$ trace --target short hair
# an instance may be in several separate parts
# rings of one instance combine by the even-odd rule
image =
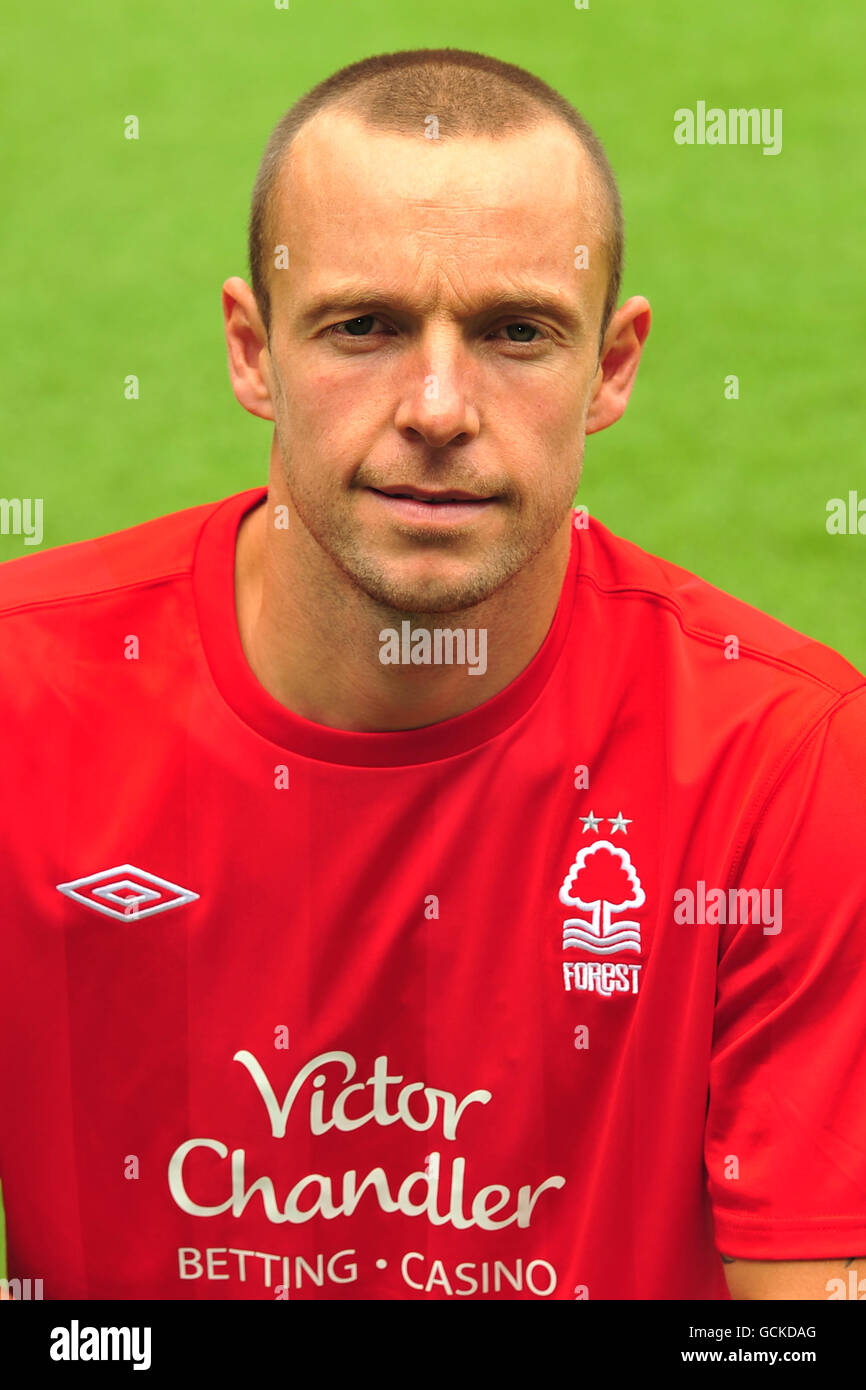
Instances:
[[[604,241],[608,263],[608,282],[602,317],[599,348],[618,300],[624,261],[624,228],[621,201],[617,182],[601,142],[579,111],[551,86],[523,68],[477,52],[448,48],[407,50],[373,56],[340,69],[307,92],[280,118],[268,141],[258,169],[251,201],[248,253],[252,288],[266,332],[270,335],[271,309],[268,276],[269,247],[273,242],[273,213],[274,191],[288,151],[300,129],[325,107],[353,114],[380,131],[411,134],[425,130],[425,118],[434,113],[438,121],[437,138],[474,136],[501,137],[533,127],[554,116],[576,133],[597,174],[608,215]]]

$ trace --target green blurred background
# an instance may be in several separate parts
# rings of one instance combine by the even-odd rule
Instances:
[[[282,10],[270,0],[62,4],[51,1],[7,13],[2,58],[2,306],[4,333],[1,495],[44,498],[44,548],[110,531],[265,482],[270,430],[236,405],[228,383],[220,307],[220,284],[229,274],[244,274],[248,201],[259,157],[275,120],[299,95],[338,67],[373,53],[427,45],[477,49],[530,68],[572,100],[600,134],[620,182],[627,221],[627,264],[622,296],[646,294],[655,318],[627,414],[615,427],[589,438],[580,500],[611,529],[836,648],[866,670],[866,626],[861,617],[866,536],[827,534],[827,499],[866,492],[861,436],[864,315],[862,297],[866,11],[795,0],[731,0],[723,6],[699,7],[691,0],[592,0],[585,11],[569,0],[459,0],[293,0]],[[678,146],[673,141],[674,110],[707,106],[783,108],[783,150],[773,158],[756,146]],[[0,560],[34,552],[20,537],[0,534]],[[724,380],[732,372],[740,379],[740,400],[725,400]],[[139,116],[141,139],[123,139],[124,117]],[[140,377],[141,399],[124,400],[124,377]]]

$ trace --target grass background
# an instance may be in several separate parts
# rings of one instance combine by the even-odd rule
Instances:
[[[860,669],[866,668],[866,628],[861,615],[866,537],[827,535],[827,499],[866,489],[862,444],[862,244],[865,11],[796,0],[730,0],[725,6],[697,7],[692,0],[594,0],[582,11],[569,0],[442,0],[412,7],[403,0],[291,0],[284,11],[268,0],[216,0],[184,7],[172,0],[49,2],[8,14],[0,66],[1,169],[6,214],[0,227],[0,304],[4,325],[0,495],[44,498],[45,547],[94,536],[262,483],[266,476],[270,429],[238,408],[228,386],[219,287],[228,274],[244,274],[248,199],[261,151],[277,118],[305,90],[342,65],[377,52],[428,45],[473,48],[528,67],[568,95],[600,133],[620,182],[627,221],[627,261],[623,295],[646,294],[655,320],[627,414],[614,428],[589,438],[580,500],[610,528],[843,652]],[[673,112],[702,100],[709,106],[783,108],[783,150],[770,158],[757,146],[681,147],[673,144]],[[0,536],[0,560],[34,551],[16,536]],[[140,401],[123,399],[127,373],[141,377]],[[724,400],[724,377],[740,377],[740,400]],[[141,139],[123,139],[124,117],[140,118]]]

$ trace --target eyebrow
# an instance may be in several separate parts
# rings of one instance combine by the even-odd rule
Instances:
[[[584,315],[558,294],[539,287],[528,286],[521,289],[491,295],[485,302],[456,317],[461,321],[512,314],[518,319],[526,314],[539,313],[556,322],[567,331],[574,334],[582,333],[584,326]],[[397,310],[408,315],[418,312],[401,295],[389,295],[360,282],[357,286],[347,285],[338,291],[325,294],[309,303],[300,313],[298,323],[305,331],[324,318],[343,314],[347,318],[375,311]]]

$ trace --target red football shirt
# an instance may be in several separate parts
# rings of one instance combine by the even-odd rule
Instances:
[[[257,682],[242,656],[233,599],[234,542],[241,515],[267,497],[261,488],[113,534],[8,562],[0,567],[2,809],[0,813],[0,1171],[7,1213],[10,1277],[43,1278],[45,1298],[292,1299],[726,1299],[721,1252],[752,1259],[849,1258],[866,1246],[866,680],[843,657],[591,522],[572,532],[571,560],[555,617],[537,656],[507,688],[469,713],[419,730],[360,734],[318,726],[283,709]]]

